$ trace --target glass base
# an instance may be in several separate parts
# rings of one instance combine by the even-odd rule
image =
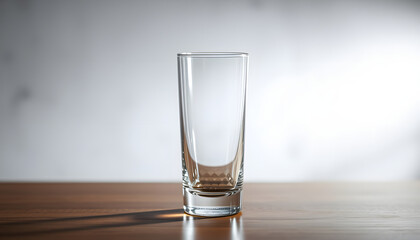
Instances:
[[[213,217],[226,216],[233,215],[241,211],[241,190],[237,190],[233,191],[220,193],[210,192],[198,192],[184,187],[183,191],[184,199],[184,210],[187,214],[199,216]]]

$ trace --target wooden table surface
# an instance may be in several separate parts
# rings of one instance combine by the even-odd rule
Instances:
[[[193,217],[182,213],[182,203],[181,184],[168,183],[0,183],[0,239],[189,239],[379,239],[420,239],[420,182],[405,182],[403,183],[248,183],[244,185],[243,212],[233,216],[216,218]]]

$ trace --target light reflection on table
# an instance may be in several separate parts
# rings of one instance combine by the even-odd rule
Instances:
[[[182,239],[185,240],[210,239],[231,239],[235,240],[244,239],[242,220],[242,214],[240,213],[235,215],[226,217],[214,218],[209,218],[195,217],[190,215],[184,214],[183,218],[182,231]]]

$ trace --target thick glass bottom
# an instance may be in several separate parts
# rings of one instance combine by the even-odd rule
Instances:
[[[219,193],[219,194],[212,192],[198,192],[184,187],[183,191],[184,199],[184,211],[189,214],[199,216],[213,217],[226,216],[233,215],[241,211],[241,190]]]

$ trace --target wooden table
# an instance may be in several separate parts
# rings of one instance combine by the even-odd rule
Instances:
[[[420,239],[420,181],[399,183],[245,183],[242,213],[230,217],[210,218],[193,217],[183,213],[182,208],[181,184],[168,183],[0,183],[0,239],[181,239],[345,239]]]

